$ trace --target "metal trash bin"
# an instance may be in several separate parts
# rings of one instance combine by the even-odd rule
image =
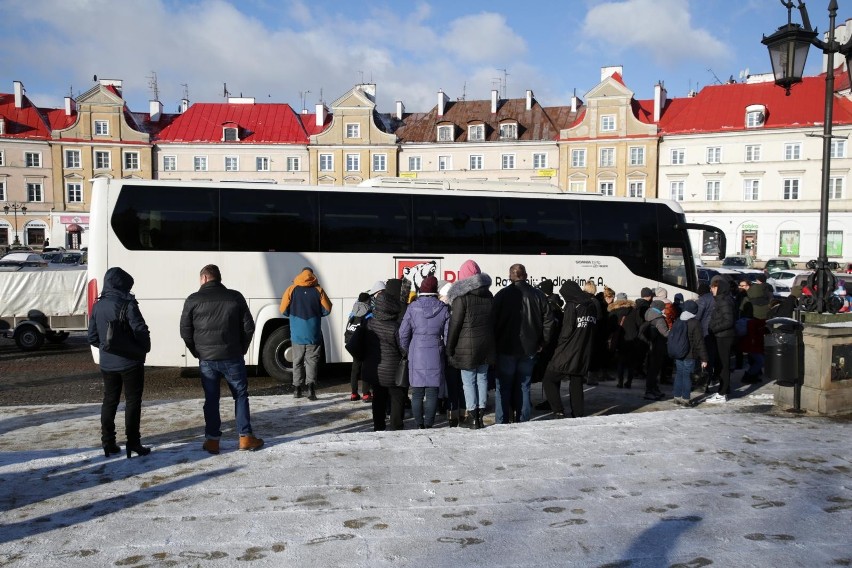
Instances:
[[[766,321],[766,335],[764,339],[764,346],[765,364],[764,370],[766,377],[775,381],[779,386],[794,387],[803,383],[804,373],[804,357],[803,324],[791,318],[774,318]]]

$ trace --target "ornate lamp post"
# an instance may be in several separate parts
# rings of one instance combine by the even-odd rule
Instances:
[[[3,208],[6,215],[10,214],[9,213],[10,209],[13,211],[14,217],[15,237],[13,242],[13,246],[20,246],[20,242],[18,234],[17,215],[19,209],[24,215],[27,210],[27,206],[17,203],[7,203]]]
[[[828,41],[824,42],[818,38],[818,32],[812,29],[804,2],[797,0],[803,24],[793,24],[791,15],[794,5],[793,0],[779,0],[788,9],[788,23],[768,37],[764,36],[762,43],[768,47],[776,84],[784,88],[789,96],[791,86],[802,80],[807,54],[811,45],[815,46],[825,54],[831,56],[826,72],[825,106],[823,140],[822,174],[818,257],[815,266],[815,271],[807,283],[814,292],[814,301],[802,306],[805,310],[821,313],[828,311],[836,312],[837,307],[831,305],[830,299],[835,288],[835,281],[827,258],[827,235],[834,91],[834,53],[846,56],[847,72],[850,72],[850,57],[852,53],[852,38],[841,46],[835,39],[835,23],[838,7],[837,0],[830,0],[828,7],[829,15]]]

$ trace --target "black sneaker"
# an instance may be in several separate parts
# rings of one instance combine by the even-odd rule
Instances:
[[[296,387],[294,391],[294,398],[301,398],[303,397],[302,388],[303,387]]]

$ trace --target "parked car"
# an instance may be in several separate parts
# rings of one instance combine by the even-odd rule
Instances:
[[[767,283],[773,286],[776,295],[785,297],[789,295],[792,289],[796,286],[801,286],[806,282],[808,277],[813,271],[809,270],[781,270],[769,273]]]
[[[725,268],[738,270],[743,269],[754,269],[754,262],[753,257],[746,255],[728,255],[723,261],[721,266]]]
[[[42,257],[49,262],[51,266],[58,265],[66,265],[75,266],[85,264],[84,253],[73,251],[59,251],[55,252],[42,253]]]
[[[712,268],[700,267],[697,269],[699,285],[703,283],[708,285],[714,276],[721,275],[728,278],[732,290],[736,290],[738,279],[744,274],[740,271],[723,268]]]
[[[0,258],[0,268],[7,270],[17,270],[23,267],[46,267],[48,263],[43,257],[35,252],[12,252]]]
[[[768,274],[779,271],[795,270],[795,262],[789,258],[774,258],[767,261],[764,267],[764,271]]]

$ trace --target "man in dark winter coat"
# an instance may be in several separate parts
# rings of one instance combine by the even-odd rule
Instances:
[[[560,292],[565,302],[562,326],[553,356],[543,379],[543,385],[548,402],[556,417],[565,417],[560,394],[560,386],[562,378],[568,378],[570,401],[573,417],[584,417],[584,403],[583,380],[589,368],[596,331],[598,308],[595,304],[595,298],[582,290],[576,282],[569,280],[561,287]]]
[[[255,330],[255,325],[244,297],[239,291],[227,289],[221,282],[221,274],[217,265],[206,265],[200,272],[200,289],[186,299],[180,321],[180,334],[191,354],[200,361],[201,381],[205,396],[204,411],[206,439],[202,448],[212,454],[218,454],[221,434],[220,397],[220,379],[225,378],[235,402],[235,411],[240,450],[257,450],[265,442],[253,435],[250,419],[247,376],[244,356],[248,349]]]
[[[709,325],[709,330],[715,342],[718,361],[717,371],[719,375],[720,384],[718,393],[707,399],[707,402],[718,403],[723,403],[727,401],[727,397],[730,392],[730,361],[731,351],[736,339],[735,329],[736,311],[733,299],[730,292],[729,280],[722,276],[718,275],[711,279],[710,288],[714,296],[714,306]]]
[[[121,451],[116,442],[115,417],[121,394],[124,388],[126,405],[125,412],[125,429],[128,451],[132,450],[141,455],[148,454],[148,448],[142,448],[140,439],[141,403],[144,386],[144,361],[151,347],[149,331],[135,298],[130,292],[134,282],[133,277],[118,266],[106,270],[103,292],[93,307],[88,329],[88,343],[99,349],[99,363],[104,383],[104,396],[101,411],[101,435],[103,448],[106,455],[115,454]],[[108,346],[107,341],[110,322],[119,322],[122,310],[126,324],[115,326]]]
[[[405,405],[407,398],[407,388],[395,386],[395,377],[402,355],[398,337],[399,323],[398,319],[402,308],[398,298],[394,295],[382,293],[374,297],[372,317],[365,321],[355,334],[363,333],[364,343],[364,358],[362,368],[362,379],[370,382],[373,390],[372,407],[374,431],[382,431],[386,429],[386,412],[388,400],[390,400],[390,430],[402,430]]]
[[[530,387],[532,373],[538,354],[551,339],[554,326],[554,318],[546,298],[542,292],[528,284],[525,267],[519,263],[510,267],[509,275],[511,283],[496,294],[493,302],[494,326],[497,355],[497,384],[495,418],[497,423],[508,424],[514,414],[515,421],[528,421],[531,415]]]
[[[488,385],[487,374],[489,365],[494,363],[496,358],[492,316],[492,305],[493,297],[490,291],[491,277],[481,271],[475,262],[467,261],[460,271],[460,276],[466,276],[451,286],[447,294],[449,304],[451,308],[446,350],[450,364],[461,371],[461,376],[467,413],[472,419],[471,427],[475,429],[482,428],[486,406]]]

